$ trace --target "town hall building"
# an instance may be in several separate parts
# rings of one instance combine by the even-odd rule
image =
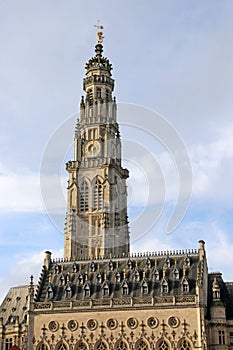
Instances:
[[[32,277],[29,285],[10,288],[0,308],[0,350],[18,349],[25,350],[184,350],[204,349],[219,350],[233,349],[233,283],[223,281],[221,273],[208,273],[204,241],[200,240],[196,249],[146,253],[140,254],[130,253],[129,226],[127,212],[127,189],[126,182],[130,172],[122,166],[120,130],[117,121],[117,102],[113,96],[114,86],[111,63],[103,55],[103,37],[100,26],[94,55],[86,64],[86,75],[83,82],[85,96],[81,96],[80,117],[75,128],[74,151],[74,158],[66,164],[68,175],[67,208],[64,238],[64,258],[54,260],[51,253],[46,250],[43,265],[38,282],[35,286]]]

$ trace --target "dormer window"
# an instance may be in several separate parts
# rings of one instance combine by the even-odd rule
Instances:
[[[134,278],[136,282],[139,282],[140,280],[140,274],[138,270],[136,269],[134,273]]]
[[[50,300],[53,298],[53,290],[51,285],[49,285],[47,289],[47,299]]]
[[[105,296],[109,296],[109,287],[108,283],[104,283],[103,288],[103,295]]]
[[[182,286],[182,292],[189,292],[189,285],[188,280],[184,277],[182,280],[181,284]]]
[[[79,274],[78,278],[79,284],[83,284],[83,279],[84,279],[82,274]]]
[[[170,268],[170,259],[167,257],[165,260],[164,268],[165,267],[166,268]]]
[[[72,267],[73,273],[76,273],[77,271],[77,265],[74,263]]]
[[[165,278],[163,278],[161,282],[161,290],[162,294],[165,294],[169,292],[168,283],[167,279]]]
[[[72,290],[70,285],[68,284],[65,289],[65,297],[67,298],[71,298],[72,296]]]
[[[114,268],[112,260],[110,260],[109,265],[109,270],[112,271],[113,271],[113,267]]]
[[[54,267],[54,270],[56,274],[59,274],[60,272],[60,266],[56,264]]]
[[[83,289],[84,291],[84,297],[90,297],[90,287],[88,283],[86,283]]]
[[[61,285],[65,285],[65,277],[63,273],[60,278]]]
[[[101,273],[98,273],[96,277],[99,284],[100,283],[102,282],[102,277]]]
[[[179,271],[176,267],[173,272],[174,278],[176,280],[180,279],[179,278]]]
[[[128,295],[129,294],[129,290],[128,285],[126,281],[124,281],[122,285],[122,294],[124,295]]]
[[[156,268],[154,272],[155,280],[157,280],[158,282],[159,278],[159,270],[157,269]]]
[[[131,260],[128,260],[127,265],[128,265],[128,269],[132,269],[132,267],[133,265]]]
[[[91,262],[90,267],[91,272],[94,272],[95,270],[95,263],[93,262]]]
[[[190,259],[187,255],[186,258],[184,260],[184,265],[185,267],[189,267],[190,265]]]
[[[149,256],[146,262],[146,266],[148,269],[151,268],[151,260],[149,258]]]
[[[118,284],[121,280],[121,277],[120,272],[117,271],[115,275],[116,279],[116,281]]]
[[[141,286],[142,293],[143,295],[148,294],[148,283],[144,280]]]

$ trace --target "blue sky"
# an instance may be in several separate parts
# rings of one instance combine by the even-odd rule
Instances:
[[[72,115],[78,112],[86,61],[93,55],[96,38],[95,24],[99,18],[104,26],[104,53],[113,64],[113,74],[116,84],[115,94],[118,102],[124,102],[119,109],[119,119],[125,123],[129,120],[130,104],[143,106],[150,111],[158,111],[173,127],[174,131],[180,135],[190,156],[193,173],[191,202],[187,213],[179,227],[171,234],[166,234],[166,226],[176,201],[179,178],[168,151],[158,140],[151,140],[144,134],[137,134],[125,125],[121,126],[122,138],[141,145],[141,152],[132,159],[127,159],[127,150],[124,151],[125,166],[129,167],[131,175],[129,183],[132,251],[197,248],[199,239],[205,239],[210,271],[221,270],[226,280],[232,280],[233,246],[232,226],[233,190],[232,182],[233,128],[232,110],[233,70],[232,24],[233,2],[224,0],[188,1],[176,0],[154,1],[89,1],[87,6],[84,1],[70,0],[33,1],[0,0],[0,109],[1,117],[0,140],[0,189],[1,223],[0,227],[1,298],[10,286],[27,283],[31,273],[37,276],[43,261],[43,250],[52,250],[54,256],[61,257],[63,245],[62,227],[65,216],[65,189],[66,185],[65,160],[72,157],[71,147],[73,138]],[[58,203],[52,214],[47,215],[44,209],[40,185],[41,163],[50,140],[56,135],[56,130],[64,130],[67,120],[69,125],[63,138],[56,145],[46,173],[50,182],[59,181],[64,194],[63,203]],[[141,217],[148,193],[148,179],[154,179],[155,201],[150,203],[149,209],[153,211],[160,205],[163,211],[153,228],[140,239],[136,239],[132,230],[135,218]],[[160,204],[158,189],[163,177],[166,189],[166,199]],[[150,129],[151,120],[142,115],[146,130]],[[157,171],[152,171],[150,159],[151,154]],[[142,169],[142,156],[149,164]],[[52,190],[48,189],[47,196],[52,198]],[[54,226],[54,220],[59,223],[58,228]]]

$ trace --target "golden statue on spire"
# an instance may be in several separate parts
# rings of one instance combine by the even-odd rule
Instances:
[[[93,25],[98,29],[97,35],[98,39],[98,44],[102,44],[104,38],[103,33],[101,30],[104,29],[103,25],[100,25],[99,21],[100,23],[99,19],[97,22],[99,23],[97,25]]]

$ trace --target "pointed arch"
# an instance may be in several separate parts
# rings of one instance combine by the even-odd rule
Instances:
[[[69,350],[69,348],[68,344],[63,341],[59,341],[56,345],[55,350]]]
[[[87,350],[89,349],[88,344],[81,339],[81,340],[78,341],[75,345],[74,350]]]
[[[40,341],[42,342],[39,342],[36,348],[36,350],[49,350],[50,347],[49,346],[45,341]]]
[[[94,350],[108,350],[108,346],[106,342],[102,339],[101,339],[97,341],[94,346]]]
[[[177,345],[177,349],[180,350],[192,350],[192,346],[190,341],[185,337],[184,337],[180,339]]]
[[[135,350],[149,350],[149,345],[147,341],[143,338],[141,338],[137,340],[135,344]]]
[[[82,179],[80,183],[79,189],[80,193],[79,200],[79,206],[80,212],[85,212],[89,211],[89,194],[90,196],[89,189],[89,185],[87,179]]]
[[[95,179],[94,186],[93,206],[93,208],[95,211],[102,210],[103,208],[103,182],[101,178],[100,177],[96,177]]]
[[[167,339],[161,338],[157,341],[156,345],[156,349],[161,350],[170,350],[170,348],[171,348],[169,343]]]
[[[114,348],[114,350],[128,350],[129,348],[129,344],[125,341],[127,340],[122,339],[118,339],[115,343]]]

